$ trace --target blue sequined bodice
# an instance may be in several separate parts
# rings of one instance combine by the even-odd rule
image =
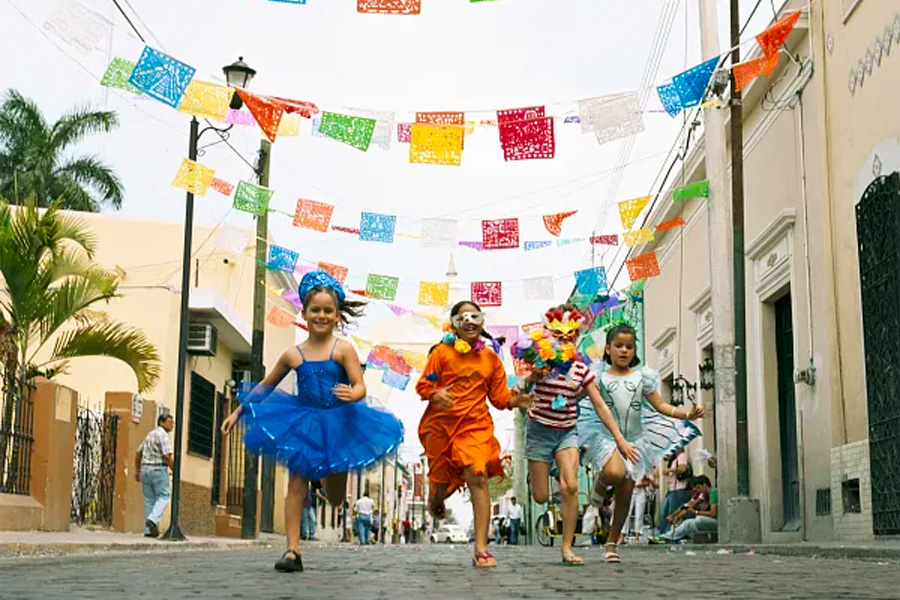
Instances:
[[[330,408],[341,404],[340,400],[334,396],[331,390],[339,383],[349,384],[349,379],[343,366],[332,359],[321,361],[305,361],[296,368],[298,388],[298,396],[301,402],[306,405],[324,408]]]

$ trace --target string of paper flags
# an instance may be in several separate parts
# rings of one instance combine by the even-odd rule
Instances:
[[[395,122],[396,114],[383,111],[355,111],[351,114],[320,110],[315,103],[253,93],[195,79],[194,67],[147,45],[136,63],[120,57],[114,58],[100,82],[104,85],[139,92],[188,114],[222,122],[249,122],[251,117],[270,141],[274,142],[282,131],[287,135],[299,134],[300,118],[315,119],[312,132],[366,152],[373,145],[388,149],[396,131],[398,142],[409,143],[409,163],[459,166],[461,162],[466,130],[474,130],[474,121],[466,121],[466,112],[417,112],[413,122]],[[497,110],[493,119],[480,119],[478,126],[496,127],[505,162],[554,158],[556,149],[555,117],[547,114],[545,105],[519,108]],[[601,144],[644,131],[644,124],[637,91],[579,100],[577,121],[584,133],[592,133]],[[683,72],[656,89],[665,111],[675,117],[681,110],[702,104],[719,61],[716,57]],[[770,73],[777,63],[779,50],[799,18],[800,12],[789,13],[756,38],[765,58],[738,64],[737,84],[744,85],[755,77]],[[240,95],[250,115],[229,109],[234,92]]]

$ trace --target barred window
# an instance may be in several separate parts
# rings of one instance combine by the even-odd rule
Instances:
[[[208,380],[192,372],[191,377],[188,436],[188,452],[209,458],[211,458],[213,453],[215,402],[215,386]]]

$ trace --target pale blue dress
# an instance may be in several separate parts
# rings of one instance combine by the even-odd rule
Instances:
[[[619,428],[626,440],[636,446],[641,456],[637,464],[625,459],[627,476],[634,481],[639,481],[653,470],[660,459],[671,455],[701,434],[698,428],[688,421],[673,419],[660,414],[646,401],[646,397],[659,389],[661,376],[650,368],[643,367],[623,376],[612,375],[607,371],[598,374],[597,381],[602,398],[609,408]],[[595,412],[589,398],[581,400],[577,427],[580,445],[584,451],[582,455],[582,465],[591,466],[598,474],[617,450],[615,441]]]

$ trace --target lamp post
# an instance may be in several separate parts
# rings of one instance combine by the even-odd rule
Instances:
[[[176,382],[175,428],[173,476],[171,499],[171,513],[169,529],[162,535],[163,539],[174,541],[182,541],[186,538],[179,527],[180,489],[186,366],[189,322],[190,264],[192,249],[192,235],[194,204],[194,194],[188,190],[186,198],[183,251],[178,356]],[[257,72],[244,63],[241,56],[238,61],[222,68],[227,82],[230,87],[246,88]],[[197,119],[193,117],[190,123],[189,146],[188,158],[195,162],[198,156],[198,143],[203,134],[210,130],[216,131],[224,137],[233,125],[221,129],[210,125],[200,131]],[[243,105],[240,97],[236,92],[232,98],[230,107],[238,110]]]

